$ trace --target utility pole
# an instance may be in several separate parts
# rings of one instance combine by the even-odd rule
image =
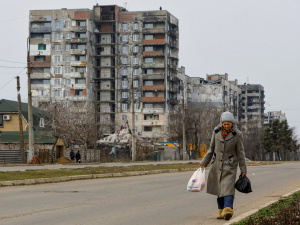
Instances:
[[[18,109],[19,123],[20,139],[20,146],[22,161],[22,163],[25,163],[24,148],[24,141],[23,132],[22,115],[21,101],[20,90],[20,85],[19,76],[17,76],[17,85],[18,101]]]
[[[182,114],[182,126],[183,138],[183,142],[182,146],[183,144],[182,148],[183,146],[182,160],[186,159],[185,158],[186,150],[186,138],[185,123],[185,104],[184,97],[185,93],[184,88],[184,82],[183,85],[183,94],[182,109],[183,113]]]
[[[27,47],[27,67],[28,85],[28,120],[29,126],[28,130],[29,134],[29,152],[27,161],[31,160],[33,156],[34,152],[34,141],[33,124],[32,105],[32,98],[31,89],[30,70],[30,40],[28,36]]]
[[[95,99],[94,103],[95,111],[95,116],[94,120],[95,124],[95,135],[94,152],[94,161],[96,161],[97,144],[98,132],[98,83],[95,79],[95,94],[94,92]],[[99,163],[100,161],[100,151],[99,153]]]
[[[131,100],[132,106],[131,104],[132,110],[131,110],[132,112],[132,161],[136,161],[136,144],[135,127],[135,120],[134,103],[134,97],[133,80],[133,74],[132,74],[131,91],[131,96],[132,102]]]

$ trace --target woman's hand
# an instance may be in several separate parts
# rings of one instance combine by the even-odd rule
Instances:
[[[205,168],[205,166],[201,164],[200,163],[198,167]]]
[[[246,173],[242,173],[242,175],[241,173],[242,177],[246,176]]]

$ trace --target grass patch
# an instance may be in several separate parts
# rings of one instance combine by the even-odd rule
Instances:
[[[27,179],[46,178],[62,177],[66,176],[85,175],[94,174],[117,173],[121,173],[135,171],[144,171],[157,170],[176,169],[180,171],[183,170],[194,169],[198,168],[199,163],[188,163],[186,164],[170,164],[148,165],[139,165],[112,167],[106,167],[102,166],[96,167],[76,168],[58,169],[44,169],[34,170],[18,171],[14,171],[0,172],[0,181],[6,181],[23,180]]]
[[[300,210],[300,192],[297,192],[286,198],[283,198],[274,203],[267,207],[259,210],[258,212],[243,220],[238,222],[233,224],[237,225],[256,225],[285,224],[300,224],[300,220],[299,216]]]

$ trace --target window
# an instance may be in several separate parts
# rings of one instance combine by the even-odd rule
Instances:
[[[39,96],[45,96],[46,94],[46,90],[39,90]]]
[[[153,81],[145,81],[144,85],[145,83],[145,86],[149,85],[153,85]]]
[[[128,35],[123,35],[122,37],[122,41],[125,42],[129,41],[128,40]]]
[[[145,103],[144,106],[144,108],[149,108],[147,109],[152,108],[153,108],[153,104],[149,103]]]
[[[133,37],[133,41],[139,41],[139,35],[138,34],[134,34]]]
[[[3,127],[3,115],[0,115],[0,126]]]
[[[48,79],[33,79],[29,82],[32,84],[50,84],[50,80]]]
[[[46,50],[46,44],[38,44],[38,50]]]
[[[61,46],[62,45],[58,44],[53,45],[55,46],[55,51],[60,51],[61,50]]]
[[[139,51],[139,46],[134,46],[133,48],[133,52],[136,53],[140,52]]]
[[[139,75],[139,69],[134,69],[133,71],[133,75]]]
[[[75,34],[76,38],[86,38],[86,33],[77,33]]]
[[[55,56],[54,58],[54,62],[60,62],[60,56]]]
[[[128,76],[128,69],[122,69],[122,75],[124,76]]]
[[[147,97],[153,97],[153,92],[144,92],[144,96]]]
[[[122,98],[128,98],[128,92],[122,92]]]
[[[44,118],[40,118],[39,125],[39,127],[44,127],[45,123],[44,122]]]
[[[54,96],[56,97],[60,97],[60,90],[54,90]]]
[[[133,80],[133,87],[138,87],[139,85],[139,80]]]
[[[152,35],[145,35],[145,40],[153,40],[154,38],[154,36]]]
[[[122,88],[128,88],[128,80],[122,80]]]
[[[79,26],[86,26],[86,21],[84,20],[78,20],[80,21],[76,21],[76,25]]]
[[[122,110],[127,110],[128,108],[128,107],[127,103],[122,103]]]
[[[126,57],[122,57],[121,62],[122,60],[122,64],[128,64],[128,58]]]
[[[153,46],[146,46],[145,49],[145,51],[153,51]]]
[[[70,96],[70,90],[69,89],[65,89],[64,92],[64,96],[66,97]]]
[[[71,79],[66,79],[65,81],[65,85],[71,85]]]
[[[75,96],[83,96],[83,90],[81,89],[76,89],[75,92]]]
[[[51,38],[51,34],[44,34],[44,39],[50,39]]]
[[[123,31],[129,30],[128,29],[128,24],[127,23],[123,23],[122,26]]]
[[[135,57],[133,59],[133,63],[134,65],[138,65],[139,63],[139,58]]]
[[[138,110],[139,108],[139,103],[134,103],[134,110]],[[136,118],[135,120],[137,120]]]
[[[145,58],[145,63],[153,63],[153,58]]]
[[[55,33],[55,38],[56,40],[60,40],[61,38],[61,33]]]
[[[139,30],[139,24],[138,23],[134,23],[133,26],[134,31],[135,30]]]
[[[65,35],[65,39],[71,39],[71,33],[66,33]]]
[[[75,60],[78,61],[86,61],[86,56],[84,55],[78,55],[80,56],[75,56]]]
[[[77,49],[81,49],[82,50],[86,49],[86,45],[82,44],[81,44],[77,46]]]
[[[153,24],[151,23],[148,23],[144,24],[144,27],[148,29],[152,29],[153,28]]]
[[[152,131],[152,127],[146,126],[144,127],[144,131]]]
[[[61,67],[55,67],[54,69],[54,73],[57,74],[61,74]]]
[[[55,26],[56,28],[60,28],[61,26],[61,25],[60,21],[55,21]]]
[[[135,121],[139,120],[138,119],[138,115],[135,115]]]
[[[65,67],[65,73],[67,74],[71,73],[71,67]]]
[[[146,69],[145,72],[145,74],[153,74],[153,69]]]
[[[71,61],[71,57],[69,56],[65,56],[65,62],[70,62]]]
[[[43,68],[43,72],[46,73],[50,73],[50,68]]]
[[[65,24],[66,29],[67,28],[71,27],[71,21],[66,21]]]
[[[85,79],[77,78],[75,78],[75,84],[85,84]]]
[[[128,48],[129,50],[128,46],[122,46],[122,53],[124,54],[128,54]]]
[[[54,81],[54,85],[60,85],[60,79],[55,79]]]
[[[127,120],[127,115],[122,115],[122,121],[126,122]]]
[[[86,71],[86,67],[76,67],[76,72],[83,73],[87,72]]]
[[[64,50],[69,51],[71,50],[71,45],[70,44],[66,44],[65,47],[66,49]]]

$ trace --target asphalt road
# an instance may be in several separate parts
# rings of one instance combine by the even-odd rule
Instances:
[[[203,192],[197,193],[186,192],[186,185],[193,171],[185,172],[141,176],[133,177],[111,178],[75,181],[68,182],[25,186],[5,187],[0,187],[0,224],[11,225],[21,224],[26,225],[109,225],[175,225],[211,224],[216,225],[226,223],[215,218],[217,210],[216,197]],[[300,163],[285,163],[280,165],[258,166],[248,167],[248,175],[252,183],[253,193],[248,194],[236,193],[235,204],[235,217],[262,205],[300,187]]]

